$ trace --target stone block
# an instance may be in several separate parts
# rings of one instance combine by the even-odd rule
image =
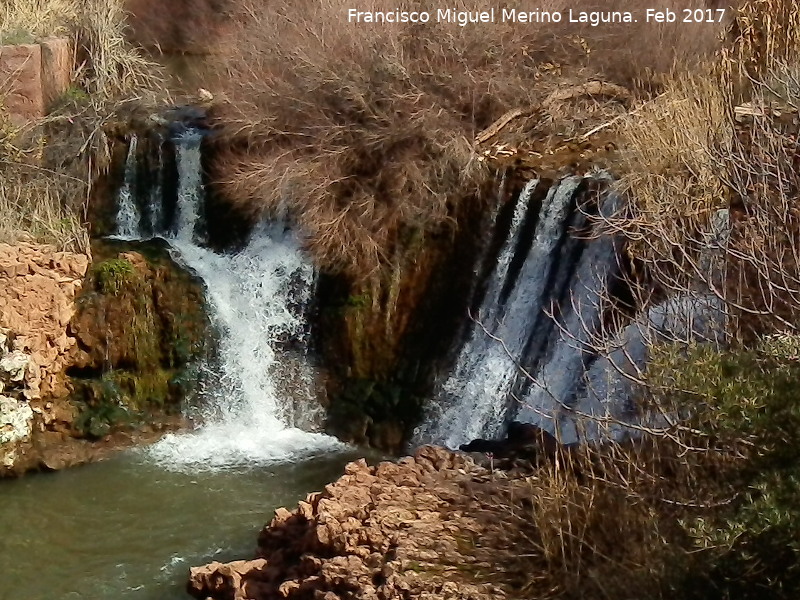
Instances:
[[[70,40],[63,38],[53,38],[41,42],[42,54],[42,86],[45,109],[49,109],[67,90],[72,82],[73,51]]]
[[[25,44],[27,45],[0,46],[0,100],[13,125],[22,126],[27,122],[44,116],[45,106],[42,85],[42,47],[37,44]]]
[[[68,88],[71,82],[73,61],[71,41],[67,39],[56,38],[33,44],[0,46],[0,104],[14,126],[22,126],[45,116],[47,110]]]

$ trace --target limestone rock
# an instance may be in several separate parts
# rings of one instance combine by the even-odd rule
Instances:
[[[34,413],[31,407],[26,403],[4,396],[0,396],[0,474],[5,469],[10,470],[14,468],[17,461],[21,445],[29,441],[32,434],[33,420]]]
[[[441,448],[424,447],[413,457],[372,467],[362,460],[348,464],[342,477],[319,494],[309,495],[294,512],[281,508],[259,538],[259,560],[216,563],[192,569],[189,590],[196,598],[218,600],[326,599],[401,600],[408,598],[467,600],[506,599],[506,591],[475,576],[492,560],[491,552],[463,542],[481,533],[492,520],[486,518],[484,506],[464,490],[477,479],[489,477],[488,471],[475,465],[470,459]]]
[[[0,414],[0,426],[3,430],[0,440],[0,454],[5,468],[18,471],[13,462],[20,459],[20,445],[28,441],[35,422],[44,429],[71,409],[63,400],[68,392],[64,370],[72,362],[75,340],[68,335],[69,322],[74,312],[75,295],[80,289],[88,267],[88,256],[58,251],[49,246],[21,242],[14,245],[0,243],[0,390],[5,396]],[[49,400],[41,405],[33,403],[43,397]]]
[[[0,360],[0,376],[13,383],[20,382],[24,380],[26,372],[31,361],[31,357],[20,351],[16,351],[5,354]]]

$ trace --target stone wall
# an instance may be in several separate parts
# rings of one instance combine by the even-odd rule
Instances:
[[[68,39],[51,39],[34,44],[10,45],[0,46],[0,103],[13,125],[18,126],[45,116],[49,108],[58,97],[66,91],[71,82],[73,59],[72,45]]]
[[[44,427],[52,427],[54,421],[71,422],[72,414],[60,415],[60,408],[69,407],[65,370],[69,363],[77,341],[68,334],[68,327],[75,310],[75,299],[88,268],[88,256],[58,251],[49,246],[20,243],[16,245],[0,244],[0,474],[23,468],[35,424]]]

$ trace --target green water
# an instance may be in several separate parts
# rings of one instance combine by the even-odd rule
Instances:
[[[133,451],[101,463],[57,473],[28,476],[18,480],[0,481],[0,600],[169,600],[190,598],[184,591],[189,568],[209,561],[252,557],[259,529],[271,519],[275,507],[293,505],[307,493],[319,489],[340,475],[345,464],[358,457],[351,451],[257,468],[195,473],[170,472],[148,462],[141,454]]]

